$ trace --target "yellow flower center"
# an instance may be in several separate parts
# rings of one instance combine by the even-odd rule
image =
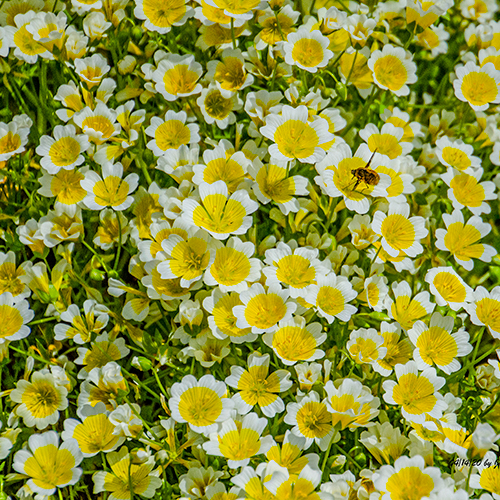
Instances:
[[[319,139],[317,133],[310,125],[299,120],[288,120],[276,128],[274,139],[280,152],[285,156],[289,158],[294,158],[301,159],[306,158],[314,154],[315,149],[319,144]]]
[[[474,244],[482,238],[480,233],[473,225],[465,225],[459,221],[450,225],[444,239],[445,246],[451,253],[461,260],[467,261],[473,258],[480,258],[484,251],[484,246],[481,244]]]
[[[273,326],[281,320],[285,316],[287,308],[282,298],[276,294],[271,293],[269,294],[260,294],[250,299],[245,310],[245,318],[250,325],[263,330],[267,329]]]
[[[446,146],[448,147],[443,148],[442,153],[443,160],[451,166],[461,171],[466,169],[471,165],[471,161],[465,152],[457,148]]]
[[[162,28],[169,28],[183,17],[186,11],[186,5],[184,0],[171,0],[167,3],[162,0],[143,0],[142,4],[145,17],[155,26]]]
[[[292,177],[286,178],[286,169],[270,164],[265,168],[261,168],[256,176],[256,180],[263,195],[276,202],[277,203],[285,203],[291,200],[295,192],[295,183]]]
[[[22,269],[16,269],[14,262],[4,262],[0,267],[0,295],[6,292],[10,292],[14,297],[18,295],[23,292],[24,288],[24,284],[20,281],[19,277],[25,274]],[[3,317],[4,319],[3,313],[0,312],[0,315],[2,318],[2,323],[4,323]],[[0,311],[2,310],[1,308],[7,306],[0,306]],[[0,330],[1,331],[1,325]]]
[[[416,346],[420,351],[420,355],[425,363],[429,365],[435,364],[439,366],[446,366],[450,364],[456,356],[458,352],[457,344],[450,333],[444,329],[436,326],[432,326],[421,334],[418,339]]]
[[[216,233],[223,234],[228,234],[236,230],[242,225],[246,212],[245,208],[239,201],[232,199],[227,200],[225,196],[221,194],[212,194],[205,197],[203,201],[203,206],[199,206],[194,210],[193,219],[195,225]]]
[[[322,286],[319,291],[317,297],[316,305],[327,314],[333,316],[337,315],[344,310],[345,306],[345,302],[344,298],[342,294],[338,289],[328,286]]]
[[[95,196],[95,200],[98,205],[115,207],[120,205],[126,201],[128,195],[129,187],[127,183],[122,181],[122,179],[116,176],[108,176],[103,180],[96,183],[93,188],[93,192]]]
[[[401,325],[404,330],[407,330],[411,329],[415,322],[422,317],[426,316],[427,312],[423,306],[418,301],[410,300],[410,296],[398,296],[391,307],[391,311],[395,320]]]
[[[397,405],[401,405],[408,414],[421,415],[430,412],[434,407],[437,400],[434,394],[435,390],[431,382],[426,378],[422,376],[418,376],[412,373],[401,376],[393,390],[393,398]]]
[[[390,134],[372,134],[368,140],[368,145],[369,149],[373,152],[377,152],[383,155],[387,155],[390,159],[394,159],[398,157],[402,154],[402,148],[399,143],[396,137]]]
[[[244,84],[246,77],[242,61],[235,57],[228,57],[223,60],[225,61],[219,63],[216,68],[214,77],[216,81],[218,81],[224,90],[233,91],[237,90]]]
[[[292,59],[304,67],[312,68],[318,66],[323,60],[323,49],[321,44],[317,40],[305,38],[302,38],[295,43],[292,50]]]
[[[114,447],[120,437],[113,435],[114,427],[105,414],[99,414],[87,417],[83,423],[76,426],[72,437],[76,439],[82,452],[90,454],[97,453],[101,451],[108,451]]]
[[[199,78],[197,73],[189,69],[189,66],[185,64],[178,64],[174,67],[166,71],[163,78],[163,82],[165,86],[166,92],[172,95],[183,94],[188,94],[193,91]]]
[[[388,244],[393,248],[397,250],[402,250],[410,248],[413,244],[415,240],[415,233],[413,225],[410,220],[400,214],[393,214],[387,216],[382,223],[381,232]]]
[[[214,423],[222,412],[223,405],[221,400],[215,391],[206,387],[193,387],[186,390],[181,396],[179,404],[179,412],[182,418],[193,425],[200,427],[208,426]]]
[[[454,176],[450,182],[450,186],[453,190],[456,200],[461,204],[468,207],[480,207],[485,197],[484,189],[473,176],[465,174]]]
[[[233,106],[232,101],[229,97],[229,99],[224,98],[218,89],[214,89],[207,94],[204,104],[205,110],[208,115],[212,118],[218,120],[222,120],[228,116],[231,111]]]
[[[72,470],[75,466],[75,459],[69,450],[63,449],[59,449],[52,444],[37,448],[33,456],[29,457],[24,464],[24,470],[27,475],[31,477],[36,485],[41,488],[48,490],[67,483],[71,481],[72,475]]]
[[[49,156],[52,163],[56,166],[63,168],[76,162],[80,153],[80,145],[78,141],[72,137],[63,137],[52,144],[49,151]]]
[[[57,197],[57,201],[63,204],[69,205],[73,205],[83,200],[86,195],[86,191],[80,186],[80,181],[84,179],[84,175],[75,170],[68,170],[62,169],[51,179],[51,188],[53,195]]]
[[[4,338],[9,337],[13,335],[19,331],[23,325],[23,319],[19,311],[14,307],[5,304],[0,306],[0,316],[1,320],[0,325],[0,338]]]
[[[500,302],[497,300],[486,297],[487,298],[480,299],[476,304],[476,314],[478,318],[481,322],[495,331],[500,331]]]
[[[288,255],[273,264],[277,266],[277,279],[281,282],[290,286],[301,289],[315,282],[316,271],[311,265],[309,260],[302,256],[298,255]]]
[[[433,283],[439,293],[445,301],[453,303],[461,303],[465,301],[466,295],[466,291],[465,287],[461,282],[458,277],[448,272],[440,272],[435,277]]]
[[[160,150],[165,151],[169,149],[178,149],[181,145],[185,145],[190,142],[191,136],[189,128],[180,120],[168,120],[160,125],[155,132],[155,137],[156,143]]]
[[[9,131],[6,135],[0,138],[0,154],[6,154],[15,151],[21,147],[21,137],[17,134],[13,134]]]
[[[485,73],[474,71],[465,76],[462,82],[461,88],[463,95],[468,102],[475,106],[482,106],[491,102],[497,98],[499,90],[494,78]]]
[[[228,187],[229,192],[234,192],[238,186],[244,179],[245,173],[241,165],[236,161],[231,159],[217,158],[208,162],[203,174],[203,180],[208,183],[211,184],[219,180],[223,180]]]
[[[218,283],[227,286],[234,286],[244,281],[249,275],[251,268],[250,262],[248,258],[244,253],[228,247],[224,247],[217,250],[214,262],[210,269],[211,274]]]
[[[323,403],[311,401],[304,404],[297,412],[296,418],[300,433],[307,438],[321,438],[327,435],[332,426],[331,421],[331,415],[327,410],[326,405]]]
[[[273,336],[272,347],[276,350],[280,357],[289,361],[303,361],[307,360],[313,356],[317,345],[314,336],[306,329],[299,326],[287,326],[277,330]]]
[[[393,55],[387,55],[379,58],[374,65],[374,74],[378,82],[385,87],[392,91],[398,91],[406,83],[408,76],[407,71],[402,61],[397,57]]]
[[[61,397],[57,389],[50,383],[43,380],[31,383],[26,389],[22,395],[22,401],[26,406],[27,409],[34,418],[41,419],[48,417],[57,411],[61,403]]]
[[[429,475],[424,473],[417,467],[405,467],[398,472],[392,475],[387,481],[386,488],[389,493],[392,500],[418,500],[423,497],[427,497],[434,488],[434,483],[432,479]]]

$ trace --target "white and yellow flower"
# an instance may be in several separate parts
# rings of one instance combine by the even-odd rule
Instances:
[[[232,49],[228,48],[223,51],[221,55],[222,61],[216,60],[207,62],[207,71],[206,78],[210,81],[215,81],[217,86],[223,97],[228,98],[239,91],[249,86],[254,82],[254,78],[251,74],[246,72],[245,68],[243,55],[240,49]]]
[[[310,30],[307,26],[302,26],[295,32],[289,33],[283,46],[285,61],[288,64],[297,66],[301,69],[314,74],[320,68],[326,67],[333,56],[333,52],[329,50],[330,40],[318,30]]]
[[[382,50],[375,50],[368,61],[368,67],[372,70],[374,82],[382,89],[389,90],[399,97],[408,95],[410,91],[408,85],[417,82],[416,69],[416,64],[413,62],[411,53],[400,47],[396,47],[390,44],[385,44]]]
[[[320,250],[303,247],[297,247],[292,250],[291,246],[283,242],[279,242],[276,249],[270,249],[265,251],[265,263],[268,266],[263,268],[263,273],[266,277],[266,286],[281,284],[287,287],[292,298],[304,297],[307,291],[307,286],[317,283],[317,278],[327,276],[329,269],[322,264],[318,258]]]
[[[372,366],[374,370],[384,376],[389,376],[392,372],[396,364],[406,364],[412,357],[413,350],[410,340],[401,334],[401,326],[397,323],[390,324],[384,321],[380,324],[380,333],[384,340],[383,347],[387,349],[385,357],[374,362]]]
[[[107,207],[113,208],[116,211],[120,211],[125,210],[131,206],[134,200],[130,195],[137,187],[139,179],[138,175],[134,173],[129,174],[123,180],[123,167],[121,163],[111,164],[102,165],[102,177],[94,171],[90,170],[85,174],[85,179],[81,181],[81,185],[87,192],[84,202],[87,207],[92,210],[101,210]]]
[[[360,382],[349,378],[335,381],[337,382],[328,381],[325,385],[325,391],[327,395],[326,401],[327,409],[331,414],[332,424],[338,428],[343,429],[348,428],[353,430],[359,427],[366,427],[370,421],[378,415],[379,411],[380,400],[371,394],[371,390]]]
[[[165,34],[170,32],[173,26],[181,26],[193,15],[194,11],[192,7],[188,6],[186,0],[173,0],[166,6],[162,0],[135,0],[134,16],[138,19],[143,20],[146,29],[161,34]]]
[[[322,472],[318,469],[314,469],[308,465],[305,465],[298,475],[294,474],[290,474],[288,470],[281,468],[273,473],[270,480],[266,482],[266,487],[274,496],[274,498],[279,498],[285,500],[291,500],[295,498],[300,498],[304,500],[320,500],[320,494],[316,493],[315,491],[321,481]]]
[[[58,411],[65,410],[68,406],[67,391],[66,387],[59,385],[57,379],[47,370],[34,372],[31,378],[31,382],[24,380],[19,380],[16,385],[16,388],[10,393],[10,397],[13,402],[18,403],[15,411],[17,415],[23,419],[24,423],[27,427],[31,427],[35,426],[39,429],[44,429],[50,425],[57,423],[60,415]]]
[[[262,340],[272,349],[285,365],[290,366],[298,362],[308,361],[312,361],[323,358],[325,354],[324,351],[317,348],[326,340],[327,336],[320,323],[312,323],[306,324],[306,320],[300,316],[296,316],[291,319],[279,321],[277,331],[265,333]]]
[[[242,151],[234,152],[234,147],[230,144],[225,144],[221,141],[213,150],[206,150],[203,154],[203,160],[205,164],[198,164],[193,166],[194,175],[192,179],[193,183],[199,185],[203,182],[211,184],[220,180],[225,182],[230,193],[235,192],[244,180],[248,170],[252,164]]]
[[[371,364],[384,358],[387,353],[387,348],[383,346],[384,342],[384,338],[376,329],[372,328],[367,329],[361,328],[362,329],[353,330],[350,334],[349,339],[346,344],[346,347],[349,353],[356,363],[360,364],[367,363]]]
[[[30,130],[30,127],[26,127],[20,126],[14,119],[8,123],[0,122],[0,162],[6,161],[15,155],[23,152],[27,143]]]
[[[189,288],[194,282],[200,280],[204,272],[212,263],[215,257],[210,240],[209,234],[203,230],[198,230],[196,233],[185,239],[177,234],[172,234],[166,239],[162,240],[162,253],[166,258],[158,265],[157,269],[161,276],[164,280],[180,278],[180,285],[185,288]]]
[[[250,215],[258,209],[258,204],[251,199],[245,190],[239,190],[230,195],[227,186],[224,181],[217,181],[211,184],[203,182],[199,187],[200,203],[191,197],[182,201],[182,218],[191,226],[196,226],[202,228],[211,234],[216,239],[223,240],[232,235],[245,234],[252,225],[252,219]]]
[[[252,187],[255,194],[260,203],[265,204],[272,202],[276,203],[284,215],[288,215],[291,212],[298,212],[300,208],[299,200],[294,197],[298,195],[308,195],[308,178],[299,175],[291,176],[288,175],[289,167],[289,162],[284,162],[275,160],[265,164],[255,161],[253,166],[250,168],[250,172],[255,181]]]
[[[451,167],[461,172],[470,173],[472,169],[477,168],[481,166],[481,161],[479,157],[473,155],[474,149],[472,145],[466,144],[460,139],[452,141],[449,137],[441,137],[436,142],[436,153],[441,163],[447,167]]]
[[[6,291],[0,294],[0,345],[16,340],[24,339],[30,335],[31,329],[27,324],[33,319],[35,315],[34,311],[30,309],[28,301],[23,298],[26,294],[19,294],[15,296],[10,292]],[[8,262],[4,261],[0,268],[0,272],[8,269]],[[21,290],[24,290],[24,285],[20,283]]]
[[[307,449],[315,442],[323,452],[328,446],[334,437],[335,432],[332,423],[332,417],[325,401],[321,401],[317,392],[311,391],[298,402],[292,402],[287,405],[287,412],[283,421],[287,424],[293,426],[292,433],[299,437],[304,437],[306,441],[303,449]]]
[[[116,121],[117,115],[116,111],[107,107],[107,105],[102,102],[100,100],[94,110],[87,106],[76,112],[72,116],[73,122],[80,128],[90,141],[98,145],[102,144],[111,138],[119,134],[121,130],[121,125]]]
[[[203,449],[210,455],[226,457],[229,468],[234,469],[248,465],[251,457],[262,454],[266,454],[273,444],[273,439],[271,435],[263,437],[261,435],[268,422],[267,418],[260,418],[254,413],[248,413],[241,419],[236,419],[230,418],[223,422],[219,431],[210,434],[210,440],[203,444]]]
[[[101,368],[111,361],[117,361],[126,357],[131,351],[126,347],[124,338],[116,338],[112,341],[107,331],[96,336],[90,347],[81,347],[77,348],[78,358],[75,359],[75,364],[83,366],[78,375],[78,379],[85,379],[94,368]]]
[[[314,469],[319,469],[318,461],[319,457],[317,453],[302,454],[306,441],[304,437],[295,435],[290,430],[286,430],[281,446],[275,442],[266,455],[267,460],[276,462],[279,466],[284,467],[288,470],[290,474],[299,474],[307,464]]]
[[[248,370],[238,366],[231,366],[231,376],[226,378],[225,383],[229,386],[239,391],[232,398],[239,413],[244,414],[248,413],[255,405],[259,405],[262,412],[267,418],[272,418],[278,413],[282,413],[285,408],[283,401],[278,394],[286,391],[291,388],[293,382],[290,379],[290,373],[285,370],[277,370],[269,373],[270,356],[268,354],[262,355],[257,352],[253,352],[247,359]]]
[[[393,465],[383,465],[372,477],[374,487],[380,492],[381,500],[401,500],[406,499],[419,500],[425,497],[433,498],[431,494],[440,492],[444,486],[444,482],[442,478],[440,469],[436,467],[426,467],[423,456],[417,455],[411,458],[404,456],[399,457]]]
[[[390,380],[384,381],[383,385],[384,393],[383,398],[387,403],[400,406],[402,415],[407,420],[419,424],[423,424],[427,416],[439,419],[443,411],[447,408],[447,404],[441,395],[438,391],[445,383],[445,379],[437,376],[435,368],[427,368],[419,373],[417,365],[415,361],[410,361],[404,365],[398,364],[395,368],[397,382]]]
[[[215,250],[215,255],[213,261],[207,269],[204,276],[204,282],[209,286],[218,286],[220,290],[224,293],[232,291],[240,293],[248,289],[249,284],[259,280],[261,276],[261,269],[262,265],[260,260],[256,258],[252,258],[255,252],[255,245],[251,242],[243,242],[237,237],[231,237],[225,246],[221,246]]]
[[[37,178],[41,185],[37,192],[43,196],[48,197],[55,197],[55,209],[60,205],[69,216],[74,216],[78,208],[82,206],[82,203],[87,193],[81,186],[81,182],[85,177],[85,173],[89,170],[87,166],[80,169],[61,169],[54,175],[44,172],[42,176]]]
[[[64,420],[64,431],[60,434],[64,442],[75,439],[82,454],[86,458],[95,456],[100,452],[106,453],[113,451],[125,441],[124,437],[114,435],[114,430],[115,426],[111,423],[108,417],[109,413],[102,402],[93,407],[85,405],[78,414],[82,421],[72,418]]]
[[[181,382],[174,383],[171,388],[171,397],[169,400],[169,406],[172,417],[176,422],[183,423],[187,423],[193,431],[207,435],[217,430],[218,424],[228,420],[233,404],[232,400],[225,397],[226,393],[226,386],[224,382],[218,381],[211,375],[205,375],[198,380],[193,375],[185,375]]]
[[[269,153],[274,160],[283,161],[297,160],[303,163],[316,163],[324,158],[325,152],[321,146],[325,143],[333,140],[334,136],[329,131],[329,124],[324,118],[315,117],[310,122],[307,107],[302,105],[295,108],[284,104],[280,115],[272,113],[266,116],[265,126],[261,127],[260,134],[274,142],[269,148]]]
[[[352,285],[345,276],[338,276],[331,272],[327,276],[317,278],[317,284],[310,285],[305,298],[306,302],[313,305],[317,310],[318,316],[325,318],[330,325],[336,318],[345,322],[349,321],[351,317],[357,310],[357,308],[347,303],[357,297],[357,292],[353,290]]]
[[[408,204],[394,204],[390,205],[388,214],[378,211],[374,214],[372,222],[372,228],[375,233],[381,237],[382,248],[392,257],[398,257],[401,251],[410,257],[414,257],[423,252],[423,248],[419,241],[427,235],[428,231],[425,227],[425,219],[419,216],[409,217],[410,213],[410,208]]]
[[[411,143],[407,141],[402,141],[404,133],[404,128],[397,127],[390,123],[385,123],[380,130],[372,123],[368,123],[363,130],[359,130],[359,136],[366,142],[371,153],[377,153],[380,155],[385,156],[392,160],[408,154],[412,151],[413,147]],[[374,169],[371,163],[370,168]]]
[[[457,263],[469,271],[473,271],[474,263],[473,259],[478,259],[484,262],[490,262],[497,253],[496,249],[489,245],[480,243],[481,238],[487,235],[491,230],[491,225],[482,221],[481,217],[477,216],[472,216],[465,224],[463,215],[460,210],[455,209],[451,215],[447,214],[441,215],[446,226],[446,229],[438,228],[435,233],[437,239],[435,244],[438,249],[450,252],[454,257]]]
[[[39,145],[36,149],[36,153],[42,156],[41,162],[41,166],[45,168],[49,174],[55,175],[62,169],[69,171],[80,165],[85,161],[82,153],[89,149],[90,145],[87,136],[76,134],[75,126],[71,125],[62,126],[58,124],[54,129],[53,134],[53,138],[49,136],[41,136]]]
[[[23,264],[16,266],[16,255],[12,250],[6,253],[0,252],[0,299],[5,292],[11,293],[13,300],[18,301],[28,297],[31,293],[28,287],[21,278],[24,276]]]
[[[226,99],[215,83],[211,83],[208,88],[202,89],[201,94],[196,101],[207,124],[211,124],[215,123],[220,129],[225,129],[236,122],[236,116],[234,112],[242,108],[243,103],[236,92]]]
[[[386,308],[390,318],[395,320],[406,331],[410,329],[416,321],[422,319],[433,312],[435,305],[430,300],[430,295],[428,291],[422,291],[412,297],[413,294],[410,285],[405,281],[400,282],[395,282],[391,285],[394,296],[394,301],[388,296],[386,300]]]
[[[453,207],[460,210],[466,206],[474,215],[478,216],[484,213],[490,214],[491,208],[487,200],[492,200],[497,198],[495,184],[490,181],[479,182],[484,172],[482,168],[477,168],[469,174],[465,173],[461,173],[450,169],[442,176],[443,181],[449,186],[447,193],[448,198],[452,201]]]
[[[473,62],[467,62],[465,66],[458,66],[455,71],[457,78],[453,83],[456,97],[461,101],[468,102],[471,107],[474,111],[484,111],[488,109],[490,104],[496,104],[500,103],[500,75],[493,63],[487,63],[480,67]]]
[[[434,296],[436,301],[439,306],[443,306],[448,305],[452,310],[456,311],[464,307],[466,303],[472,301],[472,290],[456,272],[452,267],[439,267],[430,269],[425,276],[425,280],[429,285],[430,292]]]
[[[42,434],[32,434],[28,440],[28,449],[24,449],[17,452],[14,457],[13,469],[29,478],[27,484],[33,493],[39,494],[36,496],[48,497],[54,494],[57,489],[76,484],[82,475],[82,469],[77,467],[84,458],[75,439],[68,440],[59,445],[59,434],[54,431],[49,431]]]
[[[353,155],[350,147],[346,144],[340,144],[332,149],[323,160],[315,165],[316,170],[319,174],[314,180],[329,197],[337,197],[342,196],[346,207],[351,210],[361,214],[367,213],[370,207],[370,197],[385,197],[391,182],[390,176],[384,173],[379,174],[380,179],[376,185],[370,184],[358,179],[352,172],[367,166],[370,161],[372,154],[367,145],[361,145]]]
[[[462,329],[452,335],[455,320],[450,316],[443,317],[440,313],[436,312],[432,316],[428,325],[422,321],[417,321],[408,332],[408,336],[416,348],[413,353],[413,357],[419,369],[424,370],[429,367],[435,365],[448,375],[459,370],[461,366],[459,361],[455,358],[464,356],[468,354],[472,351],[472,347],[469,342],[469,334]]]
[[[147,148],[151,150],[156,157],[161,156],[173,149],[179,149],[182,145],[187,145],[191,146],[199,142],[200,138],[199,133],[199,125],[191,123],[186,124],[187,114],[183,111],[177,113],[172,110],[168,110],[165,115],[164,119],[155,116],[151,118],[150,125],[145,129],[145,133],[152,138],[147,144]]]
[[[151,75],[155,85],[155,90],[160,93],[168,101],[174,101],[179,98],[199,94],[202,90],[202,86],[198,82],[203,72],[202,66],[195,59],[193,55],[182,55],[168,53],[165,57],[161,59],[156,70]]]
[[[119,451],[108,453],[107,458],[111,471],[99,471],[94,473],[92,477],[94,484],[93,493],[110,492],[108,500],[129,500],[135,495],[141,496],[147,498],[151,498],[155,495],[155,491],[162,485],[162,481],[159,477],[159,469],[153,470],[156,462],[152,456],[138,460],[137,454],[135,458],[124,445]]]
[[[83,303],[84,315],[80,315],[80,308],[75,304],[71,304],[66,311],[63,312],[60,317],[61,322],[54,327],[55,339],[61,341],[69,338],[79,344],[84,344],[90,341],[93,333],[98,333],[105,328],[109,320],[109,311],[107,307],[97,304],[95,300],[89,299]]]
[[[240,294],[240,299],[243,305],[236,305],[233,309],[233,313],[237,320],[236,325],[239,328],[251,328],[253,333],[259,334],[276,330],[278,323],[282,320],[287,320],[291,318],[297,307],[295,303],[288,301],[289,297],[289,291],[282,288],[278,285],[269,286],[267,292],[260,283],[254,283],[250,288]]]
[[[242,305],[238,292],[226,293],[222,293],[219,288],[215,288],[211,296],[204,299],[203,306],[207,312],[211,314],[208,318],[208,323],[213,335],[220,340],[229,337],[232,342],[238,344],[245,342],[252,342],[257,338],[257,334],[253,333],[251,328],[239,328],[237,325],[237,319],[233,312],[233,308],[238,305]]]
[[[476,325],[486,326],[494,338],[500,338],[500,287],[495,287],[489,292],[485,287],[479,286],[474,290],[471,303],[464,306],[470,317],[471,322]]]
[[[102,79],[109,71],[111,69],[106,60],[101,54],[95,54],[90,57],[82,58],[78,58],[74,60],[75,67],[75,71],[82,81],[86,84],[88,89],[100,84]]]

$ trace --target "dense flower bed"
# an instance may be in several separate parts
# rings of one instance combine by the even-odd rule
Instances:
[[[318,0],[0,0],[0,498],[133,500],[139,498],[198,500],[500,500],[500,341],[499,189],[500,185],[500,5],[494,0],[372,1]]]

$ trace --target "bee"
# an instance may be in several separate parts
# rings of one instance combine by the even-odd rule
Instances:
[[[380,177],[378,173],[374,170],[369,168],[376,151],[374,151],[367,164],[363,167],[351,170],[351,174],[356,178],[356,182],[352,190],[354,191],[361,182],[363,182],[367,185],[375,186],[380,182]]]

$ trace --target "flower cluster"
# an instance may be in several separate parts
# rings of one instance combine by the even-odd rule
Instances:
[[[67,0],[2,0],[0,8],[0,499],[200,500],[500,500],[500,472],[497,453],[500,428],[500,4],[491,0]]]

